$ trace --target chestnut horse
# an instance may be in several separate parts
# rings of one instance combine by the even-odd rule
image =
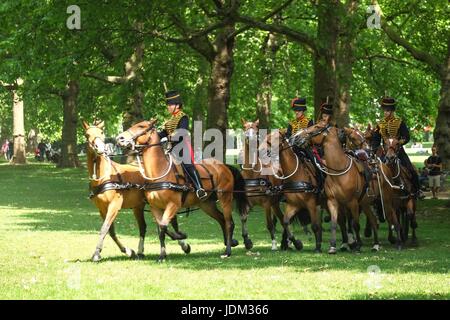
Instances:
[[[257,151],[259,135],[259,120],[252,122],[241,119],[245,137],[243,155],[243,163],[241,166],[241,173],[246,183],[247,196],[252,207],[256,205],[260,206],[264,209],[267,228],[271,236],[272,242],[272,250],[277,250],[277,243],[275,237],[275,227],[274,214],[278,218],[281,224],[283,223],[283,214],[280,208],[280,194],[274,194],[270,192],[270,187],[281,185],[281,180],[277,179],[272,175],[263,174],[263,170],[269,170],[269,164],[263,165],[258,156]],[[243,220],[243,228],[242,230],[245,243],[247,231]],[[254,153],[250,154],[250,145],[254,148]]]
[[[374,235],[374,241],[373,250],[378,251],[380,246],[379,245],[377,234],[377,224],[370,207],[370,203],[366,190],[366,184],[364,176],[359,168],[355,158],[346,154],[343,149],[338,137],[338,129],[321,120],[320,122],[297,133],[292,139],[296,145],[303,146],[309,143],[317,145],[322,145],[324,149],[324,163],[316,165],[327,175],[325,182],[325,193],[327,197],[327,205],[331,215],[331,237],[329,253],[334,254],[337,252],[336,247],[336,230],[340,211],[352,214],[351,215],[353,229],[356,235],[356,250],[359,251],[362,243],[360,236],[360,229],[359,218],[360,208],[364,211],[371,224]],[[341,217],[339,223],[343,239],[343,248],[348,247],[348,236],[345,224]],[[385,197],[387,210],[393,211],[389,197]]]
[[[104,238],[108,232],[121,251],[131,257],[136,257],[135,252],[131,249],[124,247],[116,236],[114,222],[120,210],[128,208],[133,209],[134,215],[138,224],[140,237],[137,256],[141,259],[144,255],[144,244],[146,229],[146,224],[144,216],[144,209],[146,202],[144,191],[139,189],[144,185],[145,181],[136,166],[119,164],[113,161],[108,157],[104,134],[103,135],[104,122],[97,122],[91,125],[84,121],[82,122],[88,144],[87,153],[87,164],[90,180],[91,199],[99,211],[101,216],[104,221],[101,229],[100,236],[96,249],[92,257],[92,261],[96,262],[101,260],[100,252],[102,251]],[[174,220],[173,227],[177,233],[180,233],[176,220]]]
[[[95,263],[101,259],[100,252],[102,251],[104,238],[108,232],[121,251],[130,257],[137,256],[133,250],[123,246],[116,236],[114,222],[121,208],[132,208],[139,227],[140,239],[138,249],[138,256],[142,257],[144,250],[144,242],[146,230],[146,223],[144,217],[144,210],[145,204],[143,191],[136,187],[144,185],[144,180],[139,173],[138,168],[130,165],[122,165],[110,160],[106,152],[105,138],[103,132],[104,122],[97,122],[91,125],[84,121],[82,122],[88,144],[87,153],[87,164],[90,180],[90,189],[101,191],[103,185],[104,192],[99,193],[95,192],[91,195],[91,199],[99,211],[101,216],[104,221],[100,233],[100,238],[92,258]],[[125,189],[110,189],[111,182],[119,184],[128,183],[135,186]]]
[[[283,240],[281,245],[282,249],[286,249],[287,243],[284,238],[287,237],[294,245],[297,250],[301,250],[304,246],[300,240],[296,240],[293,234],[289,229],[289,224],[292,218],[297,215],[302,214],[307,210],[311,219],[312,229],[315,235],[316,246],[314,252],[321,253],[322,233],[321,219],[317,209],[317,181],[314,173],[315,171],[312,164],[308,163],[304,158],[299,158],[287,141],[284,132],[276,130],[267,135],[259,148],[263,155],[269,155],[272,165],[272,173],[276,179],[282,180],[281,189],[286,199],[286,208],[283,216]],[[274,168],[273,165],[278,163],[281,169],[282,175],[278,173],[279,168]],[[275,151],[274,155],[271,151]]]
[[[384,140],[384,150],[386,162],[387,164],[395,174],[394,178],[399,182],[400,187],[395,189],[397,190],[395,200],[397,211],[396,219],[390,222],[391,226],[393,222],[394,227],[397,232],[397,238],[398,240],[399,219],[401,222],[401,239],[404,243],[408,239],[409,225],[411,225],[412,233],[411,245],[417,245],[417,239],[416,232],[417,224],[415,212],[416,212],[416,199],[413,195],[412,175],[404,166],[400,165],[400,161],[398,157],[398,152],[400,148],[400,145],[398,140],[394,138]],[[390,236],[392,239],[391,230],[390,230]]]
[[[203,180],[203,185],[208,194],[206,200],[199,200],[196,196],[193,188],[189,187],[185,200],[182,192],[171,187],[188,187],[184,177],[178,177],[184,180],[183,186],[177,183],[177,168],[173,164],[173,159],[170,153],[167,157],[162,147],[158,133],[155,127],[156,120],[152,120],[138,123],[119,135],[116,140],[120,146],[130,148],[138,148],[142,150],[142,154],[145,178],[151,182],[146,184],[145,196],[150,205],[152,213],[159,225],[160,253],[158,261],[164,261],[167,255],[165,245],[165,235],[168,225],[174,218],[178,210],[183,207],[198,206],[220,224],[223,234],[226,247],[225,254],[221,257],[229,257],[231,253],[231,247],[239,244],[233,237],[234,225],[232,216],[233,194],[234,192],[240,215],[247,215],[249,206],[245,191],[244,180],[237,169],[230,167],[215,159],[205,159],[195,166]],[[216,204],[216,199],[222,205],[223,213],[219,210]],[[162,185],[171,186],[166,188]]]

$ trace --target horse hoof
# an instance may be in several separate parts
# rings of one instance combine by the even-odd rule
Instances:
[[[235,239],[232,239],[231,242],[231,247],[234,247],[238,246],[239,242]]]
[[[246,238],[248,239],[244,239],[244,244],[246,249],[249,250],[253,248],[253,244],[251,240],[252,239]]]
[[[397,245],[397,249],[398,251],[402,251],[403,247],[402,249],[402,245]]]
[[[349,245],[347,243],[343,243],[340,248],[340,251],[343,252],[347,252],[351,250]]]
[[[166,257],[164,256],[165,257],[160,256],[157,261],[157,263],[164,263],[166,261]]]
[[[366,238],[370,238],[372,235],[372,230],[370,229],[365,229],[364,234],[364,235]]]
[[[320,248],[316,248],[314,251],[315,254],[319,254],[323,252],[322,251]]]
[[[143,260],[145,257],[146,256],[142,253],[138,253],[137,256],[137,260]]]
[[[301,241],[299,240],[295,240],[294,243],[295,248],[299,251],[303,249],[303,245]]]
[[[95,262],[99,262],[101,260],[101,256],[97,254],[94,254],[92,257],[92,261]]]
[[[226,254],[224,254],[220,256],[221,259],[225,259],[230,258],[230,255]]]
[[[334,247],[330,247],[329,252],[328,250],[328,254],[336,254],[337,252],[336,248]]]
[[[189,254],[191,251],[191,247],[188,243],[186,246],[186,247],[183,248],[183,250],[185,254]]]
[[[135,251],[129,248],[125,248],[125,253],[128,257],[133,259],[137,257]]]

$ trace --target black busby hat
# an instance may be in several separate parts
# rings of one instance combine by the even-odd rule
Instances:
[[[307,108],[306,103],[306,98],[294,98],[291,102],[291,106],[292,110],[297,111],[306,111]]]
[[[396,102],[394,98],[385,96],[387,97],[383,97],[381,103],[381,108],[385,110],[392,111],[394,111],[396,107]]]
[[[171,104],[177,105],[176,104],[182,105],[182,100],[180,95],[178,91],[174,90],[170,90],[165,93],[165,96],[166,104],[170,105]]]
[[[320,109],[321,113],[326,114],[332,115],[333,113],[333,105],[327,102],[324,102],[320,107]]]

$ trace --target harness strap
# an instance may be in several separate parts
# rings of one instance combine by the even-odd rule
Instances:
[[[127,190],[134,189],[141,190],[142,186],[138,184],[126,183],[121,183],[117,182],[107,181],[95,187],[92,187],[89,183],[89,191],[90,189],[89,197],[90,199],[100,194],[110,190]]]
[[[304,181],[293,181],[291,182],[283,183],[282,185],[273,187],[273,189],[278,190],[281,192],[289,193],[302,192],[310,193],[310,192],[314,193],[318,193],[319,191],[315,186],[308,182]]]
[[[195,190],[191,187],[191,186],[169,182],[154,182],[152,183],[145,183],[142,187],[141,189],[147,191],[171,190],[179,192],[187,192]]]

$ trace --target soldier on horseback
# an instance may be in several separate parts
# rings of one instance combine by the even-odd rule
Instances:
[[[184,144],[181,153],[185,150],[189,151],[189,156],[187,158],[184,154],[180,154],[182,160],[181,165],[184,171],[189,177],[193,184],[196,190],[196,194],[199,199],[203,199],[207,197],[207,194],[202,185],[201,179],[196,169],[192,147],[189,140],[189,137],[186,133],[189,127],[189,117],[182,111],[183,103],[180,94],[174,90],[166,92],[165,96],[168,112],[172,115],[163,125],[163,130],[158,132],[160,139],[167,137],[173,148],[180,143]]]
[[[415,192],[415,196],[421,199],[424,197],[421,191],[417,172],[410,160],[403,147],[403,146],[409,142],[410,138],[409,130],[405,122],[400,118],[395,116],[396,102],[394,98],[390,97],[384,97],[381,102],[381,107],[384,112],[384,117],[378,124],[374,134],[372,147],[374,151],[379,147],[382,141],[391,138],[398,139],[401,146],[398,153],[398,157],[401,163],[410,173],[412,177],[412,182]]]
[[[313,125],[313,120],[308,119],[304,114],[307,109],[306,102],[306,98],[294,98],[291,102],[291,109],[295,112],[296,118],[290,121],[286,133],[286,138],[289,138],[300,130],[308,127]]]

